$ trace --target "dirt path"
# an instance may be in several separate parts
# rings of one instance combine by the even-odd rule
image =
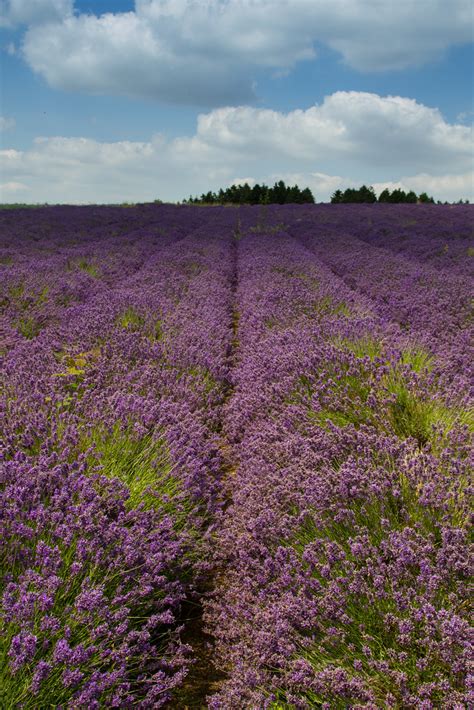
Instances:
[[[203,617],[203,609],[202,600],[208,591],[202,590],[199,595],[199,600],[193,605],[189,602],[188,609],[188,614],[185,624],[185,630],[182,636],[183,643],[190,645],[193,650],[194,662],[187,676],[179,689],[176,699],[170,703],[169,707],[178,710],[205,710],[207,706],[206,697],[217,691],[220,684],[224,679],[224,674],[217,670],[212,662],[213,650],[213,639],[205,631]]]
[[[194,661],[187,676],[177,691],[175,697],[167,707],[171,710],[207,710],[207,697],[217,692],[226,675],[215,666],[213,639],[205,630],[204,614],[206,599],[214,591],[216,577],[222,575],[222,569],[213,569],[197,591],[195,600],[190,600],[184,605],[182,617],[185,629],[181,637],[182,642],[191,647]],[[231,371],[236,362],[238,343],[239,313],[237,307],[236,297],[238,281],[238,244],[240,236],[240,219],[238,219],[234,233],[232,245],[232,257],[233,263],[231,283],[232,301],[231,323],[232,337],[228,346],[227,359]],[[235,465],[231,456],[232,450],[226,439],[222,418],[219,433],[220,442],[219,447],[222,457],[222,507],[224,511],[230,504],[229,489],[225,484],[226,479],[234,473]],[[222,405],[223,409],[233,392],[232,377],[226,384]]]

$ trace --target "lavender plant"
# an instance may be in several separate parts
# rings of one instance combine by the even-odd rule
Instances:
[[[474,702],[469,674],[473,643],[469,613],[471,558],[470,538],[472,474],[472,335],[469,207],[407,205],[275,206],[208,209],[188,206],[152,205],[135,207],[62,207],[2,212],[0,317],[1,391],[0,609],[2,706],[7,708],[208,707],[215,710],[337,708],[469,708]],[[188,616],[189,607],[203,608],[207,637]]]
[[[236,473],[230,482],[232,503],[221,531],[217,553],[225,570],[208,610],[208,622],[217,639],[217,653],[229,679],[209,702],[211,708],[416,707],[468,707],[472,700],[469,681],[472,636],[468,613],[469,577],[469,492],[472,457],[469,430],[473,422],[463,395],[447,398],[435,353],[422,347],[414,324],[409,334],[395,322],[380,318],[378,302],[349,288],[298,242],[283,232],[277,235],[246,233],[239,242],[239,345],[233,396],[227,406],[228,433],[236,463]],[[347,257],[327,240],[301,240],[325,255]]]

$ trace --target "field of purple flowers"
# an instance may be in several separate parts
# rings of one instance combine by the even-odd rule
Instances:
[[[53,207],[0,211],[1,496],[0,501],[0,708],[35,710],[51,708],[208,708],[212,710],[282,710],[368,708],[466,709],[474,706],[470,593],[473,400],[472,207],[379,204],[214,208],[162,205],[127,207]]]

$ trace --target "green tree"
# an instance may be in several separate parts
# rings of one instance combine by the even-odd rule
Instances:
[[[367,187],[366,185],[362,185],[358,192],[359,194],[359,202],[364,203],[375,203],[377,200],[374,190],[372,186]]]
[[[397,204],[406,202],[406,195],[405,191],[399,188],[396,188],[391,194],[390,198],[390,202],[393,203]]]
[[[391,193],[389,189],[385,188],[380,194],[377,200],[381,203],[387,203],[391,202]]]
[[[301,199],[303,203],[311,204],[315,204],[315,200],[310,188],[306,187],[301,192]]]
[[[215,193],[211,191],[204,193],[199,197],[194,197],[190,196],[186,202],[193,204],[198,204],[202,203],[209,204],[223,204],[227,203],[236,204],[263,204],[276,203],[280,204],[291,203],[314,203],[314,197],[310,189],[306,187],[302,192],[297,185],[290,187],[285,185],[284,181],[280,180],[274,184],[271,188],[264,184],[255,184],[252,188],[247,182],[242,185],[232,185]]]
[[[418,196],[418,202],[428,204],[434,204],[434,200],[433,197],[428,196],[428,195],[425,191]]]

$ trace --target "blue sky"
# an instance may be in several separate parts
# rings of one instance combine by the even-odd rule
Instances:
[[[270,182],[278,177],[312,188],[318,200],[327,200],[334,189],[370,182],[378,191],[389,185],[430,192],[438,199],[474,198],[472,166],[473,68],[473,12],[470,0],[312,0],[75,0],[0,0],[1,94],[0,124],[2,152],[0,201],[88,202],[162,199],[175,200],[245,179]]]

